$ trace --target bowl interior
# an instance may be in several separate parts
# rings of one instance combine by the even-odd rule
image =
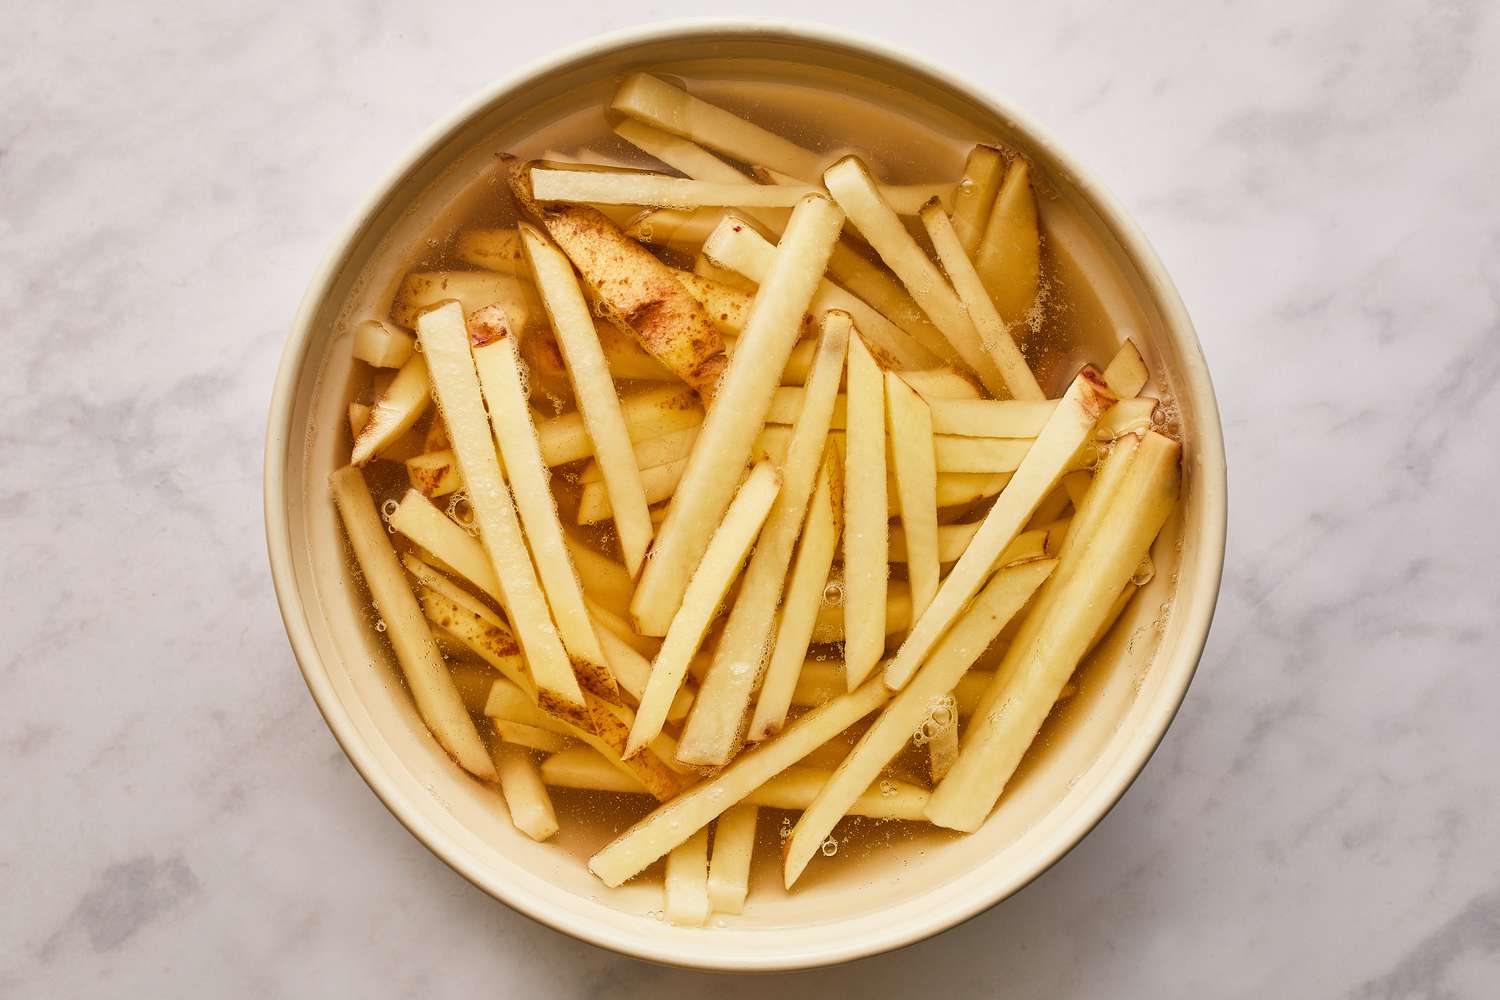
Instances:
[[[1223,547],[1223,464],[1217,412],[1196,339],[1174,291],[1142,239],[1102,192],[1085,180],[1037,130],[951,82],[878,49],[803,32],[712,28],[650,34],[572,54],[518,84],[495,91],[436,130],[404,169],[373,201],[311,291],[285,359],[269,436],[267,504],[273,564],[290,634],[311,688],[338,739],[372,787],[410,830],[476,884],[535,918],[599,944],[651,959],[719,968],[766,969],[822,964],[888,949],[945,928],[1025,884],[1084,835],[1138,772],[1178,706],[1202,647],[1217,590]],[[405,270],[404,249],[451,227],[453,203],[486,194],[472,182],[493,150],[539,152],[550,140],[586,125],[621,72],[648,67],[690,74],[784,74],[787,64],[846,89],[854,103],[908,109],[962,138],[998,142],[1025,152],[1041,180],[1048,247],[1061,276],[1085,271],[1095,295],[1080,306],[1079,321],[1101,345],[1131,334],[1143,347],[1157,383],[1149,390],[1169,400],[1184,433],[1185,502],[1156,545],[1157,574],[1079,675],[1079,694],[1055,713],[994,815],[977,834],[961,838],[914,825],[889,824],[808,870],[793,897],[783,893],[770,866],[759,866],[745,913],[688,931],[660,922],[660,881],[649,878],[609,891],[585,870],[582,859],[607,840],[611,815],[567,823],[555,841],[537,845],[512,829],[498,794],[465,777],[430,740],[371,624],[369,601],[351,577],[339,524],[324,484],[348,454],[344,412],[352,384],[346,315],[390,295],[389,277]],[[762,819],[763,850],[775,851],[778,816]]]

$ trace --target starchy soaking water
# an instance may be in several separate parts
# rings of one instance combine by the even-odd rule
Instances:
[[[657,77],[822,155],[826,165],[853,153],[882,186],[943,185],[953,196],[974,143],[997,144],[996,136],[878,84],[780,63],[703,61],[660,67]],[[398,332],[414,326],[400,321],[402,280],[413,272],[483,272],[461,240],[475,230],[513,230],[524,218],[496,165],[496,154],[582,167],[674,172],[612,131],[626,117],[608,109],[614,83],[564,99],[512,124],[466,159],[411,210],[370,264],[340,319],[346,334],[373,319]],[[1103,369],[1132,335],[1151,361],[1141,317],[1077,210],[1057,196],[1044,172],[1033,171],[1029,179],[1040,222],[1040,281],[1031,307],[1008,327],[1046,399],[1061,398],[1085,363]],[[442,515],[477,538],[473,505],[465,489],[423,487],[424,459],[451,449],[438,418],[443,408],[432,404],[413,427],[392,439],[361,471],[397,556],[418,556],[498,616],[499,602],[481,596],[464,574],[414,544],[396,527],[398,506],[417,485]],[[649,795],[554,787],[548,793],[558,832],[547,841],[576,856],[579,866],[660,804]],[[1144,663],[1170,609],[1165,605],[1142,617],[1128,604],[1121,626],[1093,643],[1006,787],[1020,785],[1053,743],[1064,738],[1073,715],[1088,711],[1090,686],[1118,683],[1115,678],[1095,678],[1093,649],[1125,642],[1135,663]],[[820,869],[876,854],[902,855],[923,851],[961,834],[922,822],[846,816],[818,841],[805,882],[816,885]],[[509,332],[519,344],[520,376],[536,426],[578,409],[546,313],[532,290],[525,322]],[[960,712],[960,691],[940,698],[881,772],[871,794],[894,800],[908,785],[931,789],[937,748],[956,726],[961,750],[974,716]],[[592,552],[620,564],[622,541],[610,518],[578,524],[590,482],[598,494],[599,470],[586,458],[550,467],[548,483],[563,528]],[[756,825],[747,904],[782,891],[782,854],[800,813],[765,806]],[[1051,519],[1025,518],[1023,536],[1041,536],[1015,563],[1057,557],[1088,482],[1048,488],[1040,505]],[[842,664],[843,643],[823,640],[847,607],[840,540],[834,565],[818,590],[818,619],[806,659],[822,670]],[[608,206],[604,212],[670,266],[693,271],[702,241],[675,242],[670,231],[640,227],[641,207]],[[507,739],[510,753],[526,756],[534,773],[550,753],[587,751],[587,745],[522,722]],[[353,411],[378,405],[400,370],[355,362],[348,386]],[[449,665],[482,687],[488,669],[461,635],[434,625],[434,640]],[[1149,430],[1180,436],[1161,375],[1155,371],[1141,395],[1165,401],[1127,427],[1128,437]],[[939,531],[981,521],[996,502],[993,492],[936,509]],[[890,594],[905,594],[907,627],[891,630],[885,657],[896,655],[912,624],[911,584],[906,561],[891,560]],[[730,590],[688,670],[688,687],[699,687],[736,591]],[[969,672],[994,671],[1025,624],[1025,611],[1014,616]],[[1130,578],[1136,585],[1175,575],[1176,551],[1159,544]],[[613,379],[621,398],[683,385],[679,380],[620,377]],[[882,272],[882,254],[849,222],[842,245]],[[905,212],[902,221],[929,259],[936,251],[917,215]],[[716,771],[670,761],[686,787]],[[589,565],[577,564],[583,592],[594,600],[601,582]],[[468,701],[481,735],[494,746],[479,694]],[[1119,445],[1102,442],[1069,475],[1098,468],[1098,456]],[[828,745],[812,754],[816,765],[831,771],[841,755]],[[369,626],[386,635],[393,625],[371,599]],[[632,637],[629,642],[651,661],[661,637]],[[656,859],[632,883],[660,883],[664,865]],[[840,737],[850,746],[878,713],[868,714]],[[647,450],[671,433],[633,442],[645,470]],[[656,501],[651,507],[658,541],[668,501]],[[663,731],[674,740],[683,734],[676,716]],[[999,146],[1006,163],[1026,152]],[[955,560],[943,558],[943,580],[949,579]],[[725,156],[743,171],[760,165]],[[531,280],[524,261],[515,271],[523,283]],[[807,708],[795,700],[789,719]],[[350,412],[352,433],[362,414]],[[597,318],[608,311],[592,301]]]

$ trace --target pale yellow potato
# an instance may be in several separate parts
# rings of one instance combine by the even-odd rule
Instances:
[[[979,246],[972,255],[976,270],[981,278],[1002,321],[1012,329],[1025,322],[1036,300],[1040,281],[1040,242],[1035,199],[1031,189],[1027,163],[1017,156],[1010,164],[998,193]]]
[[[866,238],[966,364],[993,394],[1004,392],[1006,387],[991,346],[985,343],[956,293],[937,266],[928,258],[892,208],[882,198],[867,168],[855,157],[846,157],[824,172],[824,183],[855,227]]]
[[[715,912],[734,914],[742,913],[747,895],[749,874],[755,843],[759,808],[753,804],[741,803],[732,807],[717,819],[714,828],[712,853],[708,873],[707,891],[710,907]]]
[[[684,460],[690,453],[701,425],[635,443],[634,449],[637,465],[643,470]],[[584,485],[602,481],[602,472],[595,461],[590,460],[579,474],[578,482]]]
[[[1079,662],[1106,621],[1116,599],[1128,583],[1177,501],[1180,487],[1180,444],[1148,431],[1098,515],[1089,514],[1097,527],[1082,534],[1079,545],[1070,541],[1060,561],[1056,582],[1039,600],[996,671],[996,677],[969,726],[958,760],[935,791],[926,813],[935,824],[959,830],[975,831],[989,814]]]
[[[499,584],[502,601],[527,661],[543,707],[581,725],[588,726],[587,704],[545,600],[499,462],[468,343],[468,329],[460,304],[451,302],[422,313],[417,322],[418,336],[458,460],[483,545]]]
[[[371,409],[370,405],[351,401],[348,405],[347,412],[352,438],[357,439],[361,431],[368,421]]]
[[[937,596],[924,614],[915,620],[912,628],[886,669],[885,680],[892,690],[901,690],[943,634],[980,589],[998,557],[1021,531],[1036,507],[1067,471],[1080,446],[1090,437],[1100,416],[1115,400],[1094,369],[1087,368],[1076,377],[1022,463],[991,508],[970,546],[944,581]]]
[[[666,382],[677,382],[678,377],[644,348],[629,331],[623,330],[610,321],[597,318],[594,323],[595,332],[609,372],[615,379]]]
[[[711,530],[727,508],[763,423],[765,412],[800,331],[801,323],[842,223],[842,214],[823,196],[810,196],[797,205],[774,261],[756,297],[736,355],[749,361],[730,365],[719,388],[659,532],[651,556],[641,571],[630,611],[640,631],[649,635],[665,634],[673,611],[685,591],[689,574],[706,549]]]
[[[513,823],[519,830],[535,841],[544,841],[555,835],[559,828],[550,797],[528,750],[505,740],[493,748],[492,756],[500,787]]]
[[[773,627],[793,553],[823,461],[832,410],[845,363],[852,327],[847,313],[826,313],[815,361],[804,394],[804,408],[791,430],[786,455],[780,463],[781,486],[757,540],[709,667],[682,732],[678,760],[702,766],[725,765],[739,746],[747,713],[769,652],[767,638]]]
[[[783,479],[770,463],[759,463],[740,486],[720,525],[716,528],[672,618],[661,649],[653,663],[650,676],[624,755],[628,758],[660,734],[670,706],[686,676],[689,661],[696,652],[721,602],[735,579],[772,506]],[[701,689],[694,707],[702,703]]]
[[[630,573],[624,566],[594,549],[566,530],[565,539],[571,556],[579,572],[587,598],[622,619],[628,616],[628,608],[634,585]]]
[[[888,580],[884,610],[882,614],[884,637],[881,641],[882,654],[888,640],[905,632],[911,626],[911,597],[908,583],[904,580]],[[819,607],[813,624],[812,643],[817,644],[845,642],[845,607],[848,601],[847,586],[840,586],[841,599],[835,604],[826,603]]]
[[[410,486],[425,496],[431,498],[446,496],[462,488],[463,483],[458,469],[456,456],[450,449],[434,452],[426,452],[406,460],[405,465]]]
[[[386,389],[379,394],[370,408],[365,422],[355,439],[351,454],[351,464],[360,468],[387,451],[398,440],[426,413],[431,402],[428,366],[421,354],[414,354],[401,367]]]
[[[620,398],[621,414],[632,442],[654,438],[670,432],[698,426],[703,421],[703,407],[695,392],[689,387],[668,385],[643,389]],[[581,413],[574,411],[537,421],[537,432],[544,461],[550,468],[591,457],[595,448]]]
[[[622,884],[700,830],[760,786],[883,705],[889,694],[878,678],[799,717],[776,738],[748,749],[722,770],[663,804],[591,857],[589,869],[611,888]]]
[[[672,498],[687,466],[687,458],[677,461],[641,470],[640,476],[647,503],[654,504]],[[594,524],[613,518],[613,505],[604,484],[597,482],[585,483],[581,491],[576,521],[580,525]]]
[[[648,74],[635,73],[623,82],[611,104],[611,109],[633,119],[714,150],[746,163],[756,163],[805,179],[816,177],[821,169],[821,156]]]
[[[416,329],[418,316],[424,311],[445,301],[454,300],[460,303],[465,316],[491,305],[500,305],[510,318],[515,329],[524,331],[536,314],[537,306],[534,292],[528,283],[515,277],[487,271],[436,271],[409,273],[401,284],[390,312],[392,321],[408,329]]]
[[[886,629],[885,610],[888,580],[887,527],[886,417],[884,374],[860,337],[850,340],[847,371],[848,427],[845,444],[843,535],[844,589],[844,636],[848,683],[851,691],[864,681],[884,653]]]
[[[1107,385],[1122,401],[1138,396],[1149,380],[1149,372],[1139,351],[1132,339],[1127,338],[1104,370],[1103,376]]]
[[[841,664],[834,661],[809,661],[803,664],[791,702],[796,707],[814,707],[844,692],[846,688]],[[953,688],[958,713],[961,719],[972,715],[994,676],[993,671],[974,668],[965,673]],[[830,762],[828,767],[836,767],[850,748],[846,746],[843,755]],[[807,763],[814,763],[810,758]]]
[[[1038,561],[998,572],[954,623],[950,632],[937,644],[903,690],[891,700],[796,823],[784,849],[784,882],[790,889],[838,821],[845,815],[856,798],[876,780],[884,767],[895,757],[934,711],[934,706],[953,690],[968,669],[1056,567],[1055,561]]]
[[[498,718],[491,721],[498,738],[501,742],[546,753],[555,753],[577,744],[572,737],[527,724]]]
[[[377,320],[369,319],[356,324],[352,351],[355,358],[377,368],[399,368],[411,357],[415,340],[411,334],[403,330],[395,329]]]
[[[408,583],[362,474],[351,465],[334,472],[330,480],[331,493],[342,520],[355,559],[371,597],[421,718],[441,746],[466,770],[483,779],[493,780],[496,773],[478,732],[468,714]]]
[[[581,683],[607,698],[618,697],[618,689],[597,639],[569,553],[530,415],[514,336],[505,325],[504,317],[483,309],[469,320],[469,341],[474,364],[528,548],[559,635]],[[629,449],[622,422],[618,426],[622,445]],[[644,521],[648,525],[643,501],[640,505]]]
[[[808,510],[796,556],[774,631],[775,640],[746,737],[755,742],[771,738],[783,728],[825,594],[839,537],[842,511],[842,479],[838,452],[829,448],[825,453],[822,472]]]
[[[590,607],[597,623],[596,631],[608,662],[621,690],[638,705],[647,687],[651,670],[651,660],[617,632],[605,619],[610,613],[596,607]],[[677,694],[667,712],[667,722],[678,722],[685,716],[692,703],[693,693],[685,686]],[[628,623],[615,619],[617,623],[629,631]]]
[[[487,270],[509,275],[526,276],[529,270],[518,231],[513,228],[468,229],[458,234],[454,244],[453,254],[463,262]]]
[[[1016,399],[1041,401],[1046,397],[1006,325],[996,310],[978,273],[964,250],[959,237],[941,206],[935,201],[924,208],[920,217],[942,265],[987,351],[994,360],[1011,396]]]
[[[696,251],[722,218],[725,210],[721,207],[704,206],[695,208],[659,208],[647,209],[635,217],[624,229],[626,235],[652,247],[666,247],[686,251]]]
[[[683,843],[672,849],[667,857],[664,881],[665,905],[664,910],[668,922],[678,926],[701,927],[706,923],[711,910],[707,885],[709,832],[706,826]]]
[[[608,171],[560,170],[533,167],[530,171],[533,197],[539,202],[609,205],[630,205],[690,208],[705,206],[736,207],[791,208],[804,197],[817,191],[812,185],[760,185],[751,181],[735,184],[709,182],[658,174]]]
[[[593,322],[566,258],[538,229],[524,224],[520,230],[525,251],[536,276],[543,302],[565,360],[578,408],[615,513],[616,531],[627,568],[633,574],[638,571],[655,533],[621,405]],[[513,432],[529,478],[539,471],[545,491],[545,463],[541,456],[540,438],[523,408],[511,414],[512,421],[524,425]],[[540,528],[548,544],[561,545],[555,505],[549,497],[545,511],[539,502],[531,503],[534,518],[547,520]],[[571,586],[559,579],[572,621]],[[572,566],[564,557],[562,564],[571,577]],[[499,434],[503,449],[507,446],[504,433]],[[538,563],[547,556],[537,552]]]
[[[980,144],[973,147],[967,159],[963,177],[955,193],[951,221],[966,255],[972,257],[978,246],[989,217],[1004,174],[1005,165],[1002,153],[994,147]]]
[[[936,495],[937,463],[930,411],[927,405],[896,373],[887,371],[885,377],[889,456],[900,502],[902,531],[905,545],[914,616],[920,617],[936,594],[940,576]],[[968,442],[976,439],[961,439],[957,442]]]

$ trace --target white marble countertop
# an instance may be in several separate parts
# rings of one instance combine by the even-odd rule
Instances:
[[[0,705],[0,996],[761,996],[1343,996],[1376,998],[1494,996],[1500,983],[1500,690],[1496,427],[1500,425],[1500,126],[1500,10],[1478,3],[1411,4],[1165,4],[775,3],[760,13],[813,17],[907,44],[1028,108],[1104,176],[1153,238],[1193,313],[1217,380],[1232,464],[1229,566],[1212,640],[1180,718],[1135,788],[1080,848],[1016,898],[951,933],[895,955],[767,983],[663,970],[578,944],[508,911],[446,869],[391,818],[341,755],[305,692],[274,606],[262,536],[260,485],[264,416],[283,336],[308,277],[365,191],[437,115],[530,54],[607,29],[711,9],[692,3],[417,4],[91,4],[5,3],[6,57],[0,64],[0,298],[6,324],[0,378],[0,501],[4,695]]]

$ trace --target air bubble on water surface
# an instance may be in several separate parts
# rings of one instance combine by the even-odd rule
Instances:
[[[792,824],[789,818],[783,817],[780,828],[778,832],[780,841],[785,841],[790,838],[792,830]]]
[[[1154,578],[1155,571],[1154,564],[1149,561],[1145,561],[1139,565],[1132,577],[1132,583],[1139,587],[1144,586]]]
[[[894,781],[887,779],[882,779],[879,784],[880,794],[884,797],[893,797],[898,793],[898,789]]]
[[[377,619],[374,626],[376,631],[383,634],[387,629],[387,626],[383,619]]]
[[[842,606],[844,599],[844,584],[838,580],[829,580],[823,592],[823,604],[828,607],[837,607]]]
[[[393,499],[386,499],[381,506],[382,518],[389,522],[396,512],[399,506],[398,502]]]
[[[637,238],[641,243],[649,245],[654,242],[654,229],[652,225],[648,223],[638,227],[637,232]]]
[[[840,844],[836,838],[831,835],[824,840],[820,847],[821,853],[826,857],[832,857],[836,855]]]
[[[966,176],[960,181],[959,188],[965,194],[972,194],[977,186],[975,182],[972,178]]]

